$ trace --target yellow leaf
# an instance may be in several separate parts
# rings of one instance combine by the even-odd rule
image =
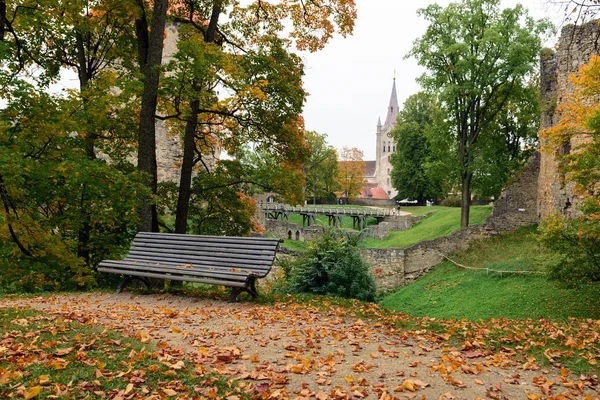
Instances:
[[[126,387],[124,394],[126,395],[130,393],[133,389],[134,387],[133,383],[129,383]]]
[[[349,384],[354,382],[354,378],[351,376],[346,376],[345,379],[345,381]]]
[[[44,386],[50,384],[51,380],[50,376],[48,375],[41,375],[38,379],[39,385]]]
[[[24,395],[24,399],[27,400],[31,399],[37,396],[41,392],[42,388],[41,386],[35,386],[25,390]]]
[[[414,386],[411,381],[408,380],[404,382],[402,386],[403,386],[403,388],[412,392],[414,392],[416,390]]]
[[[162,391],[168,396],[176,396],[177,394],[177,392],[176,391],[172,389],[167,388]]]

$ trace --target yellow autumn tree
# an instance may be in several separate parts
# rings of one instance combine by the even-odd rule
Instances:
[[[593,55],[588,64],[581,66],[578,74],[571,75],[570,80],[574,87],[574,91],[559,107],[560,121],[553,127],[544,130],[539,133],[546,141],[543,150],[554,153],[559,163],[559,170],[565,175],[565,181],[575,183],[575,193],[582,200],[576,205],[581,213],[577,217],[570,219],[558,214],[548,217],[541,226],[542,238],[549,248],[553,249],[558,256],[551,267],[552,276],[563,280],[578,281],[585,280],[600,281],[600,56]],[[561,151],[566,146],[570,146],[570,151],[565,153]]]
[[[363,159],[364,156],[362,151],[357,148],[352,148],[344,147],[339,154],[339,160],[337,182],[341,190],[341,197],[354,198],[358,197],[366,179],[366,165]]]

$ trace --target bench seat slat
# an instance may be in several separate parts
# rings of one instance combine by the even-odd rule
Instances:
[[[207,243],[213,242],[218,243],[260,244],[268,244],[277,245],[280,240],[273,238],[240,237],[222,236],[197,235],[181,234],[167,233],[169,234],[162,233],[146,232],[139,232],[136,236],[136,238],[155,238],[171,240],[192,241],[199,241]]]
[[[127,271],[126,275],[146,277],[152,278],[176,280],[193,282],[210,284],[227,286],[234,287],[244,287],[246,282],[240,282],[220,280],[217,279],[199,278],[185,276],[173,275],[167,275],[159,273],[154,273],[141,271],[131,270],[132,271]],[[104,268],[102,272],[107,272],[119,274],[123,274],[122,270],[116,269]]]
[[[130,253],[126,259],[150,260],[150,261],[155,260],[158,262],[166,261],[181,264],[193,264],[229,268],[254,269],[263,269],[271,267],[272,263],[264,262],[258,263],[254,262],[250,263],[241,261],[234,261],[223,259],[214,259],[207,257],[201,257],[179,256],[175,254],[145,253],[139,253]]]
[[[232,268],[226,267],[214,267],[210,266],[189,264],[178,262],[161,261],[153,260],[134,260],[125,258],[127,259],[121,261],[109,260],[102,261],[99,265],[100,268],[106,265],[134,265],[165,268],[173,268],[180,271],[195,271],[198,273],[210,273],[229,274],[246,276],[249,274],[253,274],[258,275],[260,271],[248,268],[240,268],[236,267]],[[181,265],[192,265],[192,268],[185,267],[184,269]]]
[[[271,265],[258,266],[252,265],[242,266],[238,264],[230,265],[216,265],[213,263],[199,263],[181,262],[183,261],[178,259],[175,261],[158,260],[154,258],[148,258],[140,257],[138,258],[130,256],[121,261],[124,262],[155,264],[157,264],[177,267],[186,264],[191,264],[193,268],[201,271],[208,270],[222,271],[226,272],[235,269],[239,269],[248,273],[254,273],[260,277],[264,277],[269,273],[272,267]],[[103,265],[104,261],[99,265]]]
[[[245,280],[248,275],[254,271],[242,270],[243,271],[220,270],[213,270],[205,268],[199,269],[194,267],[190,268],[183,268],[179,267],[173,263],[168,264],[145,261],[140,262],[130,261],[106,261],[101,263],[98,270],[102,272],[102,268],[108,268],[128,270],[128,269],[137,270],[150,270],[156,272],[163,272],[166,274],[173,274],[214,277],[227,277],[227,279],[240,280]]]
[[[238,250],[252,253],[255,252],[271,252],[277,248],[277,244],[259,245],[247,243],[217,243],[213,242],[207,243],[199,241],[168,240],[156,238],[148,238],[140,239],[136,238],[133,242],[133,246],[141,246],[158,247],[157,245],[169,247],[186,248],[194,249],[211,250],[218,248],[224,248],[230,250]]]
[[[245,261],[249,263],[254,261],[259,262],[271,263],[273,260],[273,255],[261,254],[251,254],[245,255],[241,253],[239,254],[231,254],[231,255],[224,251],[199,251],[170,248],[150,248],[138,247],[137,245],[131,248],[130,253],[144,254],[145,253],[157,253],[200,257],[225,258],[235,260]]]

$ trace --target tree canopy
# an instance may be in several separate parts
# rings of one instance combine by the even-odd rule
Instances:
[[[446,157],[434,157],[438,154],[432,151],[431,137],[444,121],[440,121],[440,109],[434,96],[421,92],[408,97],[399,113],[396,126],[392,132],[396,145],[396,152],[392,154],[391,159],[392,169],[391,173],[392,183],[398,192],[396,198],[401,199],[416,200],[419,205],[425,205],[426,200],[436,200],[442,198],[448,189],[444,183],[448,176],[446,170],[443,175],[439,174],[440,170],[435,167],[438,162],[443,162]]]
[[[352,34],[356,12],[353,0],[327,0],[317,3],[298,0],[238,2],[226,0],[155,0],[43,1],[17,0],[13,2],[0,1],[0,93],[9,103],[0,113],[0,206],[0,266],[19,265],[1,270],[0,283],[6,288],[25,276],[33,289],[94,284],[96,262],[120,253],[137,229],[220,234],[246,234],[257,228],[253,220],[254,204],[248,197],[253,179],[253,170],[240,161],[245,148],[253,146],[300,177],[302,165],[308,154],[301,112],[307,94],[302,87],[303,64],[296,50],[317,51],[335,34]],[[164,120],[171,134],[182,137],[181,182],[157,186],[155,135],[157,120]],[[57,94],[46,91],[64,69],[76,70],[80,87]],[[174,31],[177,38],[176,51],[163,63],[164,40]],[[208,162],[216,148],[222,149],[231,159]],[[178,29],[165,31],[167,21]],[[172,226],[172,213],[176,213],[176,224]]]
[[[521,5],[501,10],[499,0],[463,0],[444,7],[435,4],[419,10],[419,14],[430,23],[423,36],[416,40],[408,56],[414,56],[427,71],[418,79],[425,89],[437,95],[452,126],[448,134],[455,138],[462,197],[461,226],[466,227],[469,221],[472,181],[477,172],[476,158],[483,141],[490,132],[489,127],[516,94],[515,88],[526,85],[537,65],[539,52],[541,48],[541,37],[549,28],[548,22],[532,20]]]

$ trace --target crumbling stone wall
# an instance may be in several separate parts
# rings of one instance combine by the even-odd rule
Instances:
[[[265,219],[265,231],[274,236],[283,239],[289,239],[306,241],[310,241],[323,233],[324,228],[321,226],[302,227],[296,224],[285,221],[269,219]]]
[[[587,64],[593,54],[600,54],[600,27],[597,21],[593,21],[581,26],[568,25],[562,29],[556,52],[547,49],[542,52],[541,59],[541,103],[542,107],[541,124],[542,129],[551,127],[557,124],[560,119],[559,107],[573,91],[573,87],[569,80],[569,75],[577,72],[582,64]],[[558,154],[542,151],[540,162],[540,172],[538,182],[538,215],[540,219],[557,210],[567,216],[572,216],[577,213],[576,206],[579,200],[573,193],[573,183],[566,184],[563,176],[558,171],[558,164],[556,158]],[[559,153],[568,153],[585,139],[585,135],[578,135],[573,138],[570,144],[559,150]],[[540,137],[541,145],[545,145],[545,139]]]
[[[367,227],[366,236],[381,239],[385,238],[391,231],[404,231],[409,229],[428,215],[418,216],[406,215],[408,216],[397,216],[385,217],[384,220],[377,225],[371,225]]]
[[[492,213],[486,220],[484,224],[488,230],[499,232],[504,232],[513,230],[521,226],[525,226],[534,224],[538,222],[537,198],[538,190],[537,185],[539,177],[540,163],[541,156],[539,152],[533,155],[528,161],[521,172],[515,175],[511,184],[508,185],[494,205]]]
[[[456,252],[466,250],[472,240],[485,236],[486,232],[483,225],[472,225],[465,229],[457,231],[447,236],[428,241],[421,242],[405,250],[405,260],[404,264],[405,280],[408,281],[413,280],[424,274],[432,268],[442,262],[444,255],[449,255]]]
[[[362,248],[360,252],[362,259],[371,266],[371,271],[375,279],[378,292],[390,291],[399,288],[405,284],[404,275],[404,259],[405,257],[404,250],[399,248],[391,249],[368,249]]]

